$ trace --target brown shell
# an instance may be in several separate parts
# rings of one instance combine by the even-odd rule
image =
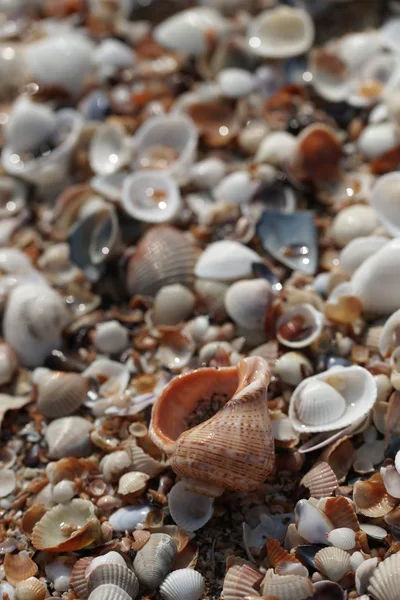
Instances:
[[[335,474],[327,462],[319,462],[301,479],[301,484],[308,488],[311,496],[318,499],[323,497],[330,496],[338,486],[338,482]]]
[[[355,455],[355,451],[351,442],[346,436],[338,440],[326,448],[320,456],[320,460],[327,462],[335,474],[339,482],[346,477],[354,461]]]
[[[334,528],[339,528],[346,527],[355,531],[359,531],[359,522],[353,506],[344,497],[338,496],[333,498],[328,498],[325,504],[323,511],[334,526]]]
[[[88,582],[86,576],[86,572],[87,568],[94,558],[88,556],[80,559],[76,562],[72,570],[71,577],[71,584],[79,599],[84,600],[89,597],[88,586]]]
[[[132,534],[133,540],[134,540],[132,544],[132,549],[136,552],[142,548],[145,545],[149,539],[151,534],[150,531],[146,530],[135,530]]]
[[[25,511],[21,521],[22,530],[29,535],[31,534],[36,523],[41,519],[48,509],[44,505],[40,504],[35,504],[29,508]]]
[[[353,489],[353,499],[357,507],[358,512],[366,516],[373,517],[381,517],[387,515],[391,510],[397,506],[398,500],[387,493],[382,477],[378,472],[366,480],[356,482]]]
[[[38,567],[26,551],[22,551],[17,554],[6,553],[3,564],[6,580],[14,586],[20,582],[34,576],[38,572]]]
[[[273,538],[268,538],[266,543],[266,547],[267,555],[270,566],[275,567],[284,562],[299,562],[294,555],[291,554],[284,549],[279,542],[279,541]]]
[[[170,456],[172,468],[192,491],[213,497],[218,496],[225,490],[251,491],[257,488],[271,472],[274,466],[274,445],[267,403],[267,390],[270,374],[268,364],[259,357],[251,357],[241,361],[237,366],[217,369],[209,368],[199,369],[177,377],[168,384],[159,397],[153,408],[150,432],[157,445]],[[209,419],[186,431],[186,419],[204,399],[221,395],[229,399],[219,412]]]

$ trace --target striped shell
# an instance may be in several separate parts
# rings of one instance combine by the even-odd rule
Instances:
[[[304,387],[299,395],[296,405],[297,416],[302,423],[309,426],[314,426],[327,425],[342,417],[346,409],[346,402],[342,395],[331,386],[323,381],[313,380]]]
[[[19,582],[34,576],[38,570],[38,566],[30,557],[27,551],[23,550],[17,554],[7,553],[5,556],[3,565],[5,576],[8,582],[15,586]]]
[[[296,575],[288,575],[280,576],[272,574],[271,576],[268,571],[261,585],[261,590],[264,597],[268,595],[276,596],[281,600],[304,600],[313,595],[313,585],[307,577]]]
[[[368,588],[368,593],[372,595],[377,600],[398,600],[400,584],[400,556],[398,553],[390,556],[378,565],[371,578]]]
[[[323,510],[325,514],[332,523],[335,528],[349,528],[354,531],[358,531],[360,527],[356,513],[351,502],[345,498],[340,496],[332,498],[328,498],[324,504]]]
[[[135,573],[125,565],[109,563],[98,565],[91,573],[88,580],[88,588],[89,594],[101,585],[112,584],[117,586],[121,589],[128,593],[131,598],[135,598],[139,590],[139,584]]]
[[[104,584],[94,589],[89,596],[89,600],[132,600],[130,595],[126,592],[117,586],[112,584]]]
[[[286,550],[282,547],[279,541],[273,538],[267,538],[266,547],[267,555],[269,564],[274,568],[283,563],[292,562],[298,562],[295,556],[291,554]]]
[[[52,459],[57,459],[65,457],[79,457],[87,455],[90,450],[90,443],[89,432],[92,427],[92,423],[80,416],[69,416],[56,419],[50,423],[45,432],[45,439],[48,445],[48,457]]]
[[[224,579],[223,588],[223,594],[224,600],[242,600],[247,596],[258,596],[259,594],[255,590],[255,586],[261,581],[262,577],[261,573],[248,563],[242,560],[239,564],[235,564],[228,569]]]
[[[160,595],[166,600],[198,600],[203,595],[205,587],[204,577],[198,572],[189,568],[184,569],[179,569],[169,574],[162,583],[160,587]]]
[[[47,595],[47,588],[46,584],[35,577],[30,577],[18,583],[15,588],[15,592],[18,600],[44,600]]]
[[[149,541],[138,551],[134,560],[133,566],[138,579],[141,586],[151,591],[156,589],[162,582],[171,569],[177,552],[177,548],[175,543],[169,535],[160,533],[151,534]]]
[[[354,548],[356,544],[356,538],[354,530],[344,527],[335,529],[328,533],[327,538],[329,543],[333,546],[340,549],[345,550],[350,550]]]
[[[318,499],[323,497],[330,496],[338,486],[338,482],[335,474],[327,462],[321,462],[317,464],[302,478],[301,483],[309,489],[311,496]]]
[[[83,403],[86,398],[89,387],[89,380],[76,373],[57,372],[47,371],[41,375],[37,384],[37,403],[39,412],[46,417],[53,418],[65,417],[76,411]]]
[[[86,575],[86,571],[93,558],[89,556],[79,559],[75,564],[72,570],[71,579],[71,584],[79,599],[82,600],[86,600],[89,594],[88,589],[88,581]]]
[[[135,494],[139,494],[143,492],[146,488],[149,477],[147,474],[139,472],[132,471],[122,475],[119,481],[118,489],[118,493],[122,495]]]
[[[91,574],[98,566],[106,564],[115,564],[123,566],[126,566],[126,563],[124,559],[121,554],[115,551],[111,551],[96,557],[92,559],[86,568],[85,575],[86,579],[90,578]]]
[[[335,547],[322,548],[315,556],[314,561],[315,568],[326,576],[331,580],[336,582],[342,579],[346,573],[351,570],[350,559],[350,555],[342,549]]]

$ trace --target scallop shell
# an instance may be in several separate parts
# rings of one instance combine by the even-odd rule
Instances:
[[[311,496],[318,499],[319,498],[332,495],[334,491],[338,486],[338,482],[335,474],[327,462],[319,462],[305,475],[301,481],[301,483],[309,489]]]
[[[177,482],[168,494],[168,505],[171,516],[177,525],[187,531],[196,531],[205,525],[213,517],[213,500],[186,490],[183,482]]]
[[[5,556],[3,565],[5,576],[8,582],[15,586],[20,582],[34,576],[38,571],[38,567],[25,550],[24,550],[16,554],[7,553]]]
[[[225,297],[225,305],[226,311],[231,319],[237,324],[247,329],[263,329],[264,327],[268,309],[273,300],[274,295],[270,283],[264,279],[256,279],[239,281],[231,285],[227,291]]]
[[[198,572],[189,568],[184,569],[179,569],[170,573],[162,583],[160,587],[160,595],[166,600],[199,600],[203,594],[205,589],[205,581],[203,576]]]
[[[237,280],[248,276],[252,274],[252,264],[261,262],[260,256],[255,252],[249,248],[238,242],[227,240],[211,243],[201,255],[195,266],[195,275],[200,278],[223,281]]]
[[[70,416],[57,419],[51,422],[48,426],[45,432],[45,439],[48,445],[48,454],[49,458],[56,459],[66,456],[82,456],[87,455],[90,451],[90,443],[89,432],[92,427],[92,423],[82,417],[76,416]]]
[[[151,479],[166,469],[169,465],[168,461],[160,461],[155,459],[144,451],[137,443],[135,439],[129,439],[124,442],[124,447],[130,458],[131,462],[131,467],[133,470],[148,474]]]
[[[321,335],[324,324],[324,317],[322,313],[318,311],[310,304],[296,304],[279,317],[276,323],[276,336],[279,342],[284,345],[291,348],[298,349],[306,347],[310,345]]]
[[[89,596],[89,600],[132,600],[132,597],[126,592],[122,589],[115,585],[111,584],[104,584],[94,589]]]
[[[127,286],[130,294],[138,294],[148,296],[154,296],[164,286],[176,283],[190,286],[194,279],[194,269],[197,257],[196,249],[190,241],[177,229],[164,225],[160,225],[151,228],[141,239],[134,254],[130,259],[127,268]]]
[[[351,550],[355,547],[356,543],[356,538],[354,530],[349,528],[342,527],[335,529],[328,533],[327,538],[329,543],[335,547],[344,550]]]
[[[45,583],[34,577],[30,577],[16,584],[15,590],[16,596],[18,600],[44,600],[47,595],[47,587]]]
[[[149,480],[149,475],[139,472],[130,472],[121,476],[119,480],[118,489],[118,493],[121,495],[140,494],[146,489],[148,480]]]
[[[278,597],[281,600],[304,600],[313,595],[314,586],[308,577],[305,577],[297,575],[288,575],[280,576],[272,574],[270,577],[267,573],[261,585],[261,590],[264,597],[270,595]]]
[[[88,579],[88,588],[89,594],[102,585],[112,584],[125,591],[131,598],[135,598],[137,596],[139,589],[139,584],[135,573],[125,565],[108,563],[109,564],[101,564],[92,570]]]
[[[156,589],[162,582],[171,569],[177,552],[177,548],[175,543],[169,535],[159,533],[151,534],[149,541],[137,553],[133,565],[136,574],[139,581],[140,585],[151,591]]]
[[[182,207],[182,202],[179,188],[173,178],[167,173],[157,171],[145,170],[135,172],[127,177],[124,181],[121,200],[122,207],[128,215],[140,221],[148,223],[163,223],[172,221],[176,219]]]
[[[18,361],[17,356],[13,348],[6,343],[0,343],[0,385],[7,383],[11,380],[14,374],[18,367]]]
[[[300,422],[307,426],[325,426],[340,419],[346,410],[346,402],[343,396],[330,385],[318,379],[314,379],[307,384],[299,393],[296,405],[296,414]]]
[[[336,582],[341,580],[351,569],[350,560],[350,555],[342,549],[336,547],[322,548],[315,556],[314,563],[316,569],[325,575],[331,580]]]
[[[398,504],[398,500],[387,493],[382,477],[378,472],[365,481],[358,481],[354,484],[353,493],[353,499],[358,512],[366,516],[373,517],[381,517],[387,515]]]
[[[302,432],[320,432],[338,430],[346,427],[359,420],[369,412],[375,403],[377,395],[377,389],[375,379],[365,368],[358,366],[343,367],[337,366],[302,381],[292,394],[289,409],[289,417],[295,430]],[[338,409],[336,419],[333,413],[325,417],[325,423],[308,425],[302,421],[297,413],[304,394],[312,383],[312,391],[316,383],[319,390],[319,382],[333,386],[341,392],[332,393],[328,390],[335,402],[339,402],[341,406],[340,415]],[[345,409],[342,413],[343,405],[340,396],[345,400]],[[320,398],[316,395],[316,401]]]
[[[46,513],[35,526],[33,530],[31,539],[32,543],[36,549],[54,552],[65,552],[78,550],[87,547],[100,537],[100,524],[95,515],[95,508],[93,504],[87,500],[75,499],[70,502],[56,506]]]
[[[400,581],[400,558],[399,554],[393,554],[380,563],[375,570],[370,580],[370,583],[368,587],[368,593],[372,595],[377,600],[397,600]]]
[[[46,417],[55,418],[67,416],[76,411],[83,403],[86,397],[89,387],[89,380],[76,373],[68,373],[56,371],[47,371],[41,375],[37,384],[37,403],[39,412]]]
[[[98,175],[110,175],[114,174],[124,167],[129,161],[131,157],[131,151],[125,133],[124,128],[118,124],[112,123],[105,123],[100,125],[91,140],[89,148],[89,161],[91,169]]]
[[[72,570],[71,577],[71,584],[78,597],[82,600],[86,600],[89,594],[88,589],[88,583],[86,575],[86,571],[91,562],[92,562],[93,558],[88,556],[78,559],[74,566]]]
[[[262,580],[262,574],[251,565],[245,561],[240,561],[227,569],[223,584],[223,596],[225,600],[242,600],[248,596],[258,596],[259,594],[255,590],[256,585]]]
[[[294,562],[298,562],[295,556],[286,551],[281,545],[279,541],[273,538],[268,537],[266,543],[266,548],[268,560],[269,564],[274,568],[283,563]]]
[[[248,44],[251,51],[259,56],[266,58],[286,58],[298,55],[304,53],[312,46],[315,34],[313,21],[308,12],[299,8],[294,8],[287,6],[283,6],[263,11],[254,18],[250,23],[248,30]]]

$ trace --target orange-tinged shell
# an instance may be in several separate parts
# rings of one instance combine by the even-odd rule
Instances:
[[[45,583],[39,580],[35,577],[29,577],[28,579],[19,582],[16,586],[15,590],[18,600],[44,600],[47,595],[47,587]]]
[[[92,544],[95,540],[100,538],[100,523],[95,515],[95,507],[90,501],[79,499],[75,499],[70,502],[57,505],[44,515],[40,521],[34,527],[31,539],[33,545],[36,549],[45,550],[52,552],[65,552],[78,550],[86,547]]]
[[[68,416],[80,408],[86,398],[89,387],[89,380],[77,373],[72,373],[53,371],[43,373],[37,384],[37,404],[39,412],[46,417],[53,418]]]
[[[327,499],[323,511],[334,526],[335,529],[344,527],[349,528],[355,531],[359,531],[359,522],[354,509],[350,502],[343,497],[338,496],[336,497]]]
[[[67,457],[48,464],[46,469],[46,473],[50,482],[55,485],[61,481],[66,480],[74,481],[77,478],[81,478],[84,473],[90,471],[97,471],[97,466],[94,460],[86,459],[80,459],[73,457]]]
[[[335,474],[329,465],[325,462],[318,463],[302,478],[301,483],[309,489],[311,496],[318,499],[323,497],[330,496],[338,486],[338,482]]]
[[[189,490],[211,497],[218,496],[225,490],[250,491],[256,489],[272,471],[274,464],[274,445],[267,403],[267,391],[270,375],[268,364],[262,358],[254,356],[243,360],[235,367],[199,369],[175,378],[164,390],[154,405],[150,430],[153,439],[161,449],[170,455],[172,468]],[[223,394],[227,400],[223,407],[214,416],[187,431],[186,419],[205,399]]]
[[[132,544],[132,549],[136,552],[142,548],[145,545],[149,539],[151,534],[150,531],[146,530],[135,530],[132,534],[133,540],[134,540]]]
[[[89,565],[93,559],[92,557],[83,557],[76,562],[72,570],[71,577],[70,581],[73,588],[77,595],[80,600],[84,600],[89,597],[88,586],[88,581],[86,577],[86,571]]]
[[[346,477],[355,459],[355,451],[351,442],[347,437],[343,437],[332,444],[325,449],[320,456],[320,460],[327,462],[335,474],[339,482]]]
[[[165,525],[158,527],[149,527],[149,532],[143,531],[143,533],[166,533],[172,537],[177,547],[178,554],[184,550],[187,545],[189,541],[189,536],[188,532],[184,529],[178,526],[174,525]]]
[[[284,549],[279,542],[279,541],[273,538],[268,538],[266,543],[266,547],[267,555],[270,566],[275,567],[282,563],[291,562],[299,562],[294,555],[291,554]]]
[[[389,513],[398,503],[398,499],[394,498],[387,493],[383,480],[380,474],[376,473],[368,479],[364,481],[357,481],[354,486],[353,491],[353,499],[358,511],[365,516],[374,517],[382,517]]]
[[[38,572],[38,567],[26,551],[22,551],[16,554],[7,553],[4,558],[3,569],[4,567],[5,576],[8,582],[15,586],[18,583],[34,576]]]
[[[29,508],[25,511],[21,521],[21,525],[24,533],[30,535],[32,532],[35,525],[44,515],[48,509],[44,505],[40,504],[35,504]]]
[[[223,592],[224,600],[242,600],[247,596],[259,596],[255,589],[262,579],[262,574],[243,560],[241,564],[235,564],[229,568],[225,576],[223,587]]]
[[[297,575],[285,575],[281,576],[273,574],[271,576],[268,571],[261,585],[261,589],[263,596],[268,595],[268,594],[277,596],[281,600],[305,600],[313,595],[314,586],[308,577],[305,577]]]

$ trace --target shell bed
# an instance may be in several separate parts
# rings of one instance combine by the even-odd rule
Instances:
[[[0,600],[387,600],[400,600],[400,1],[394,0],[13,0],[0,2]]]

